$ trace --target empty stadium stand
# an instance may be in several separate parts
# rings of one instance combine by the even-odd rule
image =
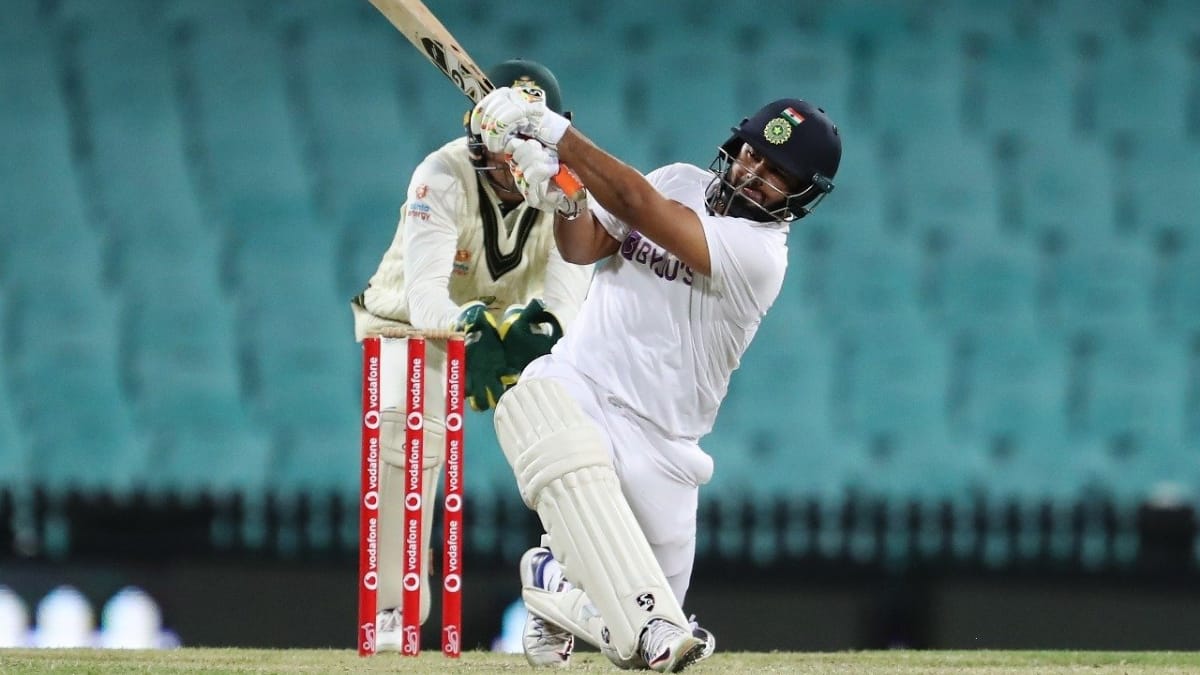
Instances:
[[[895,564],[928,558],[966,559],[997,568],[1040,560],[1123,566],[1138,557],[1137,510],[1151,503],[1200,504],[1200,22],[1188,2],[759,3],[752,18],[729,18],[717,1],[615,2],[609,12],[583,1],[499,8],[477,0],[453,0],[436,11],[485,64],[524,55],[554,68],[579,128],[643,172],[676,160],[707,166],[733,126],[767,100],[798,95],[822,105],[839,124],[846,149],[835,192],[811,217],[791,224],[789,279],[735,376],[716,428],[701,443],[716,459],[716,474],[701,496],[721,528],[701,531],[700,551],[770,563],[792,558],[851,558]],[[235,504],[246,520],[212,533],[291,551],[348,545],[354,526],[360,364],[348,307],[390,243],[412,168],[424,155],[460,133],[465,103],[368,4],[310,0],[265,6],[238,0],[8,0],[0,27],[0,495],[39,495],[53,514],[74,495]],[[501,535],[520,508],[486,413],[468,423],[467,487],[474,504],[471,547],[492,551],[516,545]],[[523,30],[547,14],[588,25],[589,40],[553,39]],[[664,31],[658,14],[669,9],[680,26]]]

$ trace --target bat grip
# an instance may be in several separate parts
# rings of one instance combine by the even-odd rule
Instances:
[[[572,200],[578,200],[583,196],[584,190],[583,186],[573,173],[569,171],[565,165],[560,165],[559,169],[553,180],[558,187]]]

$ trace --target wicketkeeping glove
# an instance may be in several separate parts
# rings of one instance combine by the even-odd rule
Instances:
[[[453,328],[465,333],[466,364],[466,389],[468,402],[472,409],[481,411],[493,408],[505,389],[504,380],[516,375],[506,364],[506,355],[495,319],[488,311],[485,303],[478,301],[463,305]]]
[[[504,313],[499,331],[506,357],[509,370],[518,375],[533,360],[550,352],[552,347],[563,335],[563,330],[559,321],[545,306],[541,300],[534,299],[523,305],[512,305]],[[513,384],[516,380],[515,374],[511,381],[506,380],[506,384]]]

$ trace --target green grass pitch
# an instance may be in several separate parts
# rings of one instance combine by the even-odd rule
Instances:
[[[348,650],[271,650],[188,648],[170,651],[44,650],[0,650],[1,674],[82,673],[96,674],[159,673],[345,673],[376,672],[401,673],[490,673],[533,672],[520,655],[502,655],[483,652],[467,652],[458,660],[447,659],[432,651],[414,659],[391,653],[365,659]],[[984,651],[878,651],[827,653],[718,653],[710,659],[685,671],[689,673],[771,673],[918,674],[967,673],[977,674],[1026,673],[1200,673],[1200,653],[1152,652]],[[567,672],[621,672],[595,652],[577,654]]]

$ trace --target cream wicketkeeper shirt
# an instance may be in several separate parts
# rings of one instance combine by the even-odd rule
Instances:
[[[378,332],[382,327],[399,325],[430,329],[448,329],[457,317],[461,305],[481,299],[497,314],[512,305],[540,297],[566,330],[574,319],[586,292],[593,268],[564,262],[556,247],[553,232],[553,216],[522,205],[503,215],[496,205],[498,200],[485,180],[482,188],[468,154],[466,137],[455,139],[427,156],[414,170],[395,235],[362,297],[365,308],[354,305],[356,339]]]

